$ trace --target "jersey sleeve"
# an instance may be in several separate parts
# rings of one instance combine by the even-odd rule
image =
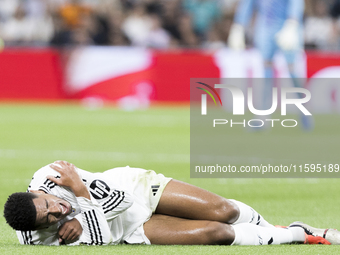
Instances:
[[[113,184],[103,179],[103,177],[99,175],[95,175],[84,170],[78,168],[78,173],[85,183],[85,184],[91,195],[102,207],[107,220],[111,220],[115,218],[120,214],[125,211],[132,206],[133,202],[133,197],[129,193],[124,190],[116,189]]]
[[[78,240],[74,242],[68,245],[79,245],[83,244],[88,245],[106,245],[111,243],[115,243],[121,239],[121,236],[112,236],[110,229],[102,208],[94,198],[90,195],[92,200],[82,197],[77,197],[78,203],[81,209],[82,221],[83,232]]]
[[[249,23],[252,18],[256,4],[256,0],[241,0],[237,8],[234,20],[234,22],[243,26],[244,27],[248,26]]]
[[[47,165],[47,166],[44,167],[35,172],[30,183],[28,188],[27,191],[35,190],[39,190],[43,191],[48,194],[52,194],[51,190],[55,188],[58,185],[46,178],[46,176],[51,175],[57,178],[60,178],[60,173],[57,172]]]
[[[105,216],[107,220],[111,220],[115,218],[120,214],[125,211],[132,206],[133,202],[133,199],[131,195],[125,191],[113,190],[110,195],[106,198],[101,200],[99,203],[101,206],[103,210]]]
[[[24,231],[16,231],[17,236],[20,243],[20,244],[25,245],[59,245],[58,237],[56,233],[58,229],[55,229],[54,233],[49,230]]]

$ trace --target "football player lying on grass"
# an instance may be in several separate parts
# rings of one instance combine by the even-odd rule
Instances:
[[[57,161],[42,168],[35,173],[29,186],[27,192],[11,194],[5,205],[4,215],[8,224],[17,231],[17,235],[21,244],[31,244],[58,245],[62,244],[75,245],[85,244],[92,245],[101,245],[125,243],[133,244],[226,245],[260,245],[293,243],[322,244],[340,244],[340,232],[333,229],[317,229],[296,221],[287,227],[275,227],[267,222],[260,214],[250,207],[239,201],[224,198],[200,188],[143,169],[126,167],[116,168],[100,173],[91,173],[80,169],[65,161]]]

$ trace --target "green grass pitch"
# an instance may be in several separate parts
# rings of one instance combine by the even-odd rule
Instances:
[[[106,108],[95,110],[88,110],[75,104],[59,105],[15,104],[0,104],[0,195],[1,212],[0,223],[0,254],[85,254],[89,253],[114,254],[318,254],[339,254],[339,246],[329,246],[287,245],[254,247],[202,246],[163,246],[123,245],[103,247],[59,247],[25,246],[19,245],[14,231],[7,226],[3,217],[3,206],[9,194],[18,191],[25,191],[34,171],[47,164],[59,159],[67,160],[84,169],[95,172],[126,165],[151,169],[177,179],[202,187],[225,197],[240,200],[252,206],[270,222],[274,224],[286,225],[296,220],[300,220],[317,227],[329,227],[340,228],[339,207],[340,180],[335,178],[331,179],[191,179],[189,171],[190,147],[189,149],[190,116],[188,107],[154,107],[146,111],[124,112],[114,108]],[[307,145],[309,151],[313,152],[310,157],[314,159],[319,155],[310,146],[312,138],[320,148],[326,148],[335,155],[338,151],[340,117],[336,115],[316,116],[316,123],[320,123],[312,134],[305,134],[299,129],[291,129],[288,134],[282,134],[282,129],[273,132],[269,135],[298,139],[300,143]],[[286,143],[287,148],[281,148],[279,153],[272,153],[271,157],[289,158],[289,143]],[[245,134],[249,144],[258,142],[259,137],[265,141],[267,136]],[[251,157],[251,151],[247,151],[245,155]]]

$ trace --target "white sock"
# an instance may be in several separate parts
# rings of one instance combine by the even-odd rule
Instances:
[[[289,230],[292,232],[293,236],[293,242],[296,242],[301,243],[305,242],[306,238],[306,237],[305,233],[303,229],[299,227],[289,227]]]
[[[235,234],[235,238],[232,245],[260,245],[279,244],[283,244],[295,242],[301,242],[302,237],[305,238],[304,230],[301,228],[269,228],[258,226],[252,224],[246,223],[241,223],[236,225],[230,225],[234,230]]]
[[[268,223],[263,217],[252,208],[249,206],[239,201],[232,199],[229,200],[233,202],[238,206],[240,213],[239,218],[232,224],[234,225],[242,223],[249,223],[260,226],[265,227],[270,227],[275,228],[272,224]]]

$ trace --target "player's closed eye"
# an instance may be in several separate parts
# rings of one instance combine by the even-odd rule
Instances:
[[[49,218],[49,214],[47,214],[46,219],[46,224],[49,224],[50,223]]]

